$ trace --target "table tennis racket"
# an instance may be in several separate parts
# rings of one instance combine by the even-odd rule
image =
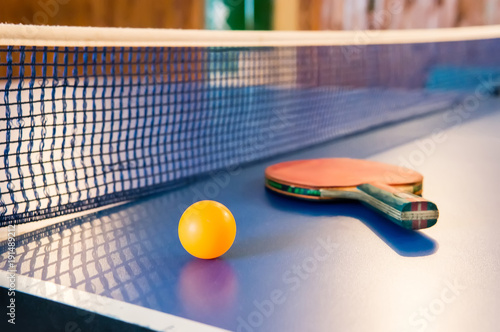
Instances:
[[[284,195],[307,199],[319,200],[352,199],[359,200],[382,214],[395,223],[407,229],[421,229],[433,226],[437,221],[439,212],[435,204],[421,197],[423,177],[420,173],[401,167],[372,161],[342,158],[299,160],[279,163],[268,167],[265,172],[267,188]]]

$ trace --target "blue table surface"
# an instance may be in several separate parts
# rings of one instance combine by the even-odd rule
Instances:
[[[496,208],[500,202],[495,188],[500,188],[500,101],[490,100],[477,105],[473,104],[459,110],[442,112],[379,128],[247,166],[227,169],[167,193],[105,210],[67,222],[59,227],[29,234],[18,248],[19,260],[16,268],[19,274],[45,280],[231,330],[246,331],[497,331],[500,302],[500,243],[498,236],[500,229]],[[264,168],[279,161],[319,157],[343,157],[362,158],[412,167],[425,175],[424,196],[438,204],[441,215],[436,226],[422,231],[406,231],[356,202],[319,203],[289,199],[267,191],[263,184]],[[237,235],[233,247],[220,259],[208,261],[195,259],[185,252],[177,238],[177,225],[184,208],[201,198],[220,201],[231,210],[237,220]],[[0,263],[7,258],[3,252]]]

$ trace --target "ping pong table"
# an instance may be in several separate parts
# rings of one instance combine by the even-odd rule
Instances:
[[[498,203],[500,144],[500,101],[493,98],[472,103],[459,111],[449,109],[361,132],[311,148],[246,165],[224,169],[166,192],[66,220],[54,219],[17,226],[15,274],[16,290],[16,330],[66,331],[119,330],[209,331],[223,329],[237,331],[439,331],[496,331],[500,305],[498,219],[495,212]],[[433,228],[417,232],[404,230],[358,203],[348,201],[331,204],[294,200],[267,191],[264,186],[264,167],[280,161],[324,156],[363,158],[411,167],[424,174],[424,195],[438,204],[441,212],[440,220]],[[177,224],[183,209],[201,199],[214,199],[226,205],[237,219],[237,235],[233,247],[220,259],[204,261],[193,258],[182,248],[177,236]],[[10,273],[6,234],[2,234],[0,262],[1,298],[7,297]],[[10,330],[3,313],[1,331]]]

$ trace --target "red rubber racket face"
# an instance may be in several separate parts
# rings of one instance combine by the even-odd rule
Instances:
[[[331,158],[329,159],[318,159],[289,161],[273,165],[267,168],[265,172],[266,178],[278,182],[318,189],[323,188],[332,188],[355,187],[364,184],[376,182],[396,186],[420,183],[423,181],[423,177],[420,173],[404,168],[396,166],[372,161],[343,158]]]

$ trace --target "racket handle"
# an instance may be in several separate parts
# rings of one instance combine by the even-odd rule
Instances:
[[[437,221],[439,214],[437,206],[433,203],[421,197],[408,192],[402,192],[395,188],[385,184],[378,183],[362,184],[356,188],[361,192],[363,202],[382,214],[395,223],[407,229],[413,230],[427,228],[433,226]]]

